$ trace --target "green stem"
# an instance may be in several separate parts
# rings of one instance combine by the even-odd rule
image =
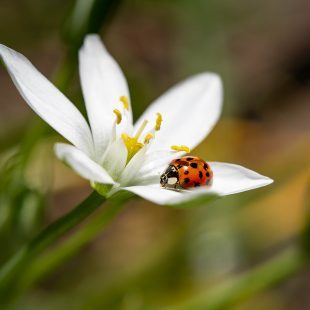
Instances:
[[[290,249],[281,253],[267,262],[258,267],[251,270],[242,275],[214,287],[208,291],[199,294],[182,303],[166,308],[170,310],[205,309],[211,310],[220,309],[229,309],[236,304],[257,294],[273,286],[290,277],[300,270],[307,263],[307,259],[300,250]]]
[[[38,257],[26,271],[18,284],[17,290],[16,294],[20,294],[31,287],[41,279],[52,272],[78,252],[83,247],[91,241],[96,236],[111,222],[124,206],[124,202],[129,197],[125,195],[123,196],[118,196],[118,199],[111,199],[110,203],[98,214],[77,231],[70,236],[58,246],[53,248],[43,255]]]
[[[81,203],[75,208],[64,216],[54,222],[45,229],[35,238],[19,250],[0,270],[0,300],[3,300],[9,294],[15,279],[15,277],[19,275],[30,260],[45,249],[71,229],[81,222],[98,208],[105,200],[105,198],[96,192],[93,192]]]

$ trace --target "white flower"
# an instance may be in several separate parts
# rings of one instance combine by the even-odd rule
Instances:
[[[159,177],[171,160],[184,154],[187,147],[192,149],[203,140],[215,125],[221,112],[222,98],[222,85],[219,77],[212,73],[204,73],[194,76],[175,86],[149,106],[133,126],[132,113],[127,82],[119,66],[107,51],[97,35],[88,35],[79,53],[80,78],[90,126],[75,106],[55,87],[22,55],[0,44],[0,54],[14,83],[25,100],[34,111],[73,145],[60,143],[55,146],[56,154],[79,174],[90,181],[95,188],[109,196],[120,190],[126,190],[158,204],[173,204],[183,202],[201,195],[212,194],[223,196],[256,188],[270,184],[273,180],[238,165],[216,162],[209,162],[214,173],[213,186],[185,191],[172,191],[160,187]],[[172,151],[171,146],[175,146],[176,151]]]

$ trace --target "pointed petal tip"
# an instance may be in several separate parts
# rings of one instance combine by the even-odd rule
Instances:
[[[272,179],[266,176],[260,174],[254,171],[239,165],[229,163],[217,162],[210,162],[214,175],[214,181],[212,186],[212,190],[216,192],[221,196],[223,196],[242,192],[269,185],[269,184],[274,183]]]
[[[265,180],[265,186],[269,185],[275,182],[274,181],[274,180],[268,177],[264,176]]]
[[[84,39],[84,41],[94,38],[94,39],[98,39],[101,37],[96,33],[90,33],[86,34],[86,35]]]
[[[90,33],[86,35],[84,39],[84,43],[85,42],[92,40],[100,40],[101,42],[100,36],[96,33]]]
[[[121,68],[116,61],[108,51],[104,45],[99,35],[95,34],[90,34],[85,37],[83,45],[79,51],[79,68],[80,80],[88,117],[90,123],[97,154],[103,153],[111,140],[115,118],[114,109],[122,111],[123,105],[120,100],[121,95],[127,97],[130,105],[130,97],[127,82]],[[122,131],[127,131],[127,129],[132,127],[132,111],[130,107],[129,110],[123,118],[121,123],[117,127],[117,132]]]
[[[84,39],[83,44],[80,49],[79,52],[79,53],[84,52],[82,51],[88,49],[92,50],[95,47],[103,49],[105,52],[106,50],[106,49],[105,45],[98,34],[92,33],[91,34],[87,34]]]
[[[200,79],[204,79],[207,84],[212,83],[218,88],[221,90],[222,90],[223,86],[223,82],[221,77],[218,73],[206,71],[204,72],[203,72],[196,74],[196,78]]]
[[[215,92],[217,93],[219,101],[219,107],[220,111],[221,111],[223,103],[224,90],[223,89],[223,81],[220,75],[216,73],[212,72],[206,72],[202,73],[202,75],[205,79],[206,81],[206,85],[210,86],[209,85],[211,84]],[[218,119],[220,115],[220,113],[219,112]]]
[[[80,112],[59,89],[52,84],[44,75],[40,73],[24,55],[0,43],[0,56],[12,80],[20,94],[23,98],[34,111],[37,114],[52,127],[69,141],[90,155],[93,150],[93,143],[90,129],[86,121]]]

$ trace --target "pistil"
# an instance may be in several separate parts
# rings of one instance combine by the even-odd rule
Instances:
[[[143,148],[144,144],[138,141],[148,122],[149,121],[145,120],[144,121],[136,133],[134,137],[130,137],[128,134],[124,133],[122,134],[122,138],[126,146],[128,152],[127,159],[127,163],[131,160],[134,155],[141,149]]]
[[[142,124],[138,130],[135,136],[133,137],[137,140],[138,140],[146,126],[148,122],[147,120],[144,120]]]

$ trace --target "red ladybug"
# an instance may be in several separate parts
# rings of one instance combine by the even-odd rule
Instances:
[[[185,156],[180,158],[172,160],[168,167],[165,171],[160,177],[160,182],[161,186],[165,188],[176,189],[188,189],[196,187],[211,185],[213,178],[213,173],[211,169],[209,164],[202,159],[198,157],[190,156]]]

